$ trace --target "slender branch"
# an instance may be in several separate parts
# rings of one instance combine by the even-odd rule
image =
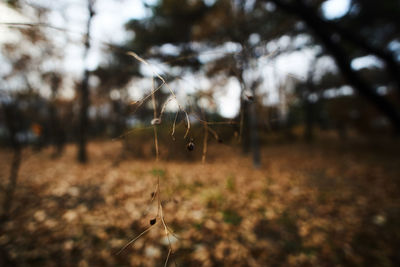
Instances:
[[[351,62],[349,57],[343,48],[331,38],[333,32],[328,28],[324,27],[324,25],[320,24],[320,20],[316,14],[300,1],[290,4],[286,2],[278,0],[266,0],[264,1],[276,3],[277,7],[287,12],[300,17],[320,40],[333,57],[342,74],[355,89],[385,115],[391,122],[396,132],[400,134],[400,115],[397,109],[387,100],[383,97],[377,94],[372,87],[361,78],[358,73],[351,68]]]

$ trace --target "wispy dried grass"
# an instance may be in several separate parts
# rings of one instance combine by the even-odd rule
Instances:
[[[161,81],[161,85],[156,88],[156,89],[152,90],[151,94],[144,97],[141,101],[141,103],[143,103],[145,99],[146,99],[151,96],[155,96],[153,95],[164,86],[169,90],[171,96],[175,101],[178,106],[179,110],[183,112],[185,114],[186,122],[186,127],[187,129],[185,134],[183,138],[187,137],[190,131],[191,125],[188,113],[186,111],[182,105],[179,102],[173,90],[172,89],[162,76],[158,74],[152,65],[147,62],[147,61],[140,57],[135,53],[131,51],[131,52],[126,53],[129,55],[133,57],[140,62],[146,65],[147,66],[149,66],[152,71],[153,75]],[[165,111],[165,107],[163,107],[162,111]],[[161,112],[160,116],[161,118],[162,114]],[[165,105],[168,104],[167,102]]]

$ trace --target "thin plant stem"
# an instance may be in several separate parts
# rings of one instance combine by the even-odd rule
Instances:
[[[145,60],[132,51],[131,51],[127,53],[127,54],[133,57],[140,62],[150,67],[152,71],[154,76],[161,80],[162,84],[159,86],[165,86],[169,91],[172,97],[175,99],[179,109],[180,110],[184,112],[186,116],[187,128],[184,138],[185,139],[189,133],[191,128],[191,125],[188,113],[186,111],[179,102],[174,92],[162,76],[161,76],[155,71],[154,67]]]
[[[206,123],[203,124],[204,128],[204,135],[203,146],[202,163],[204,164],[206,160],[207,149],[208,141],[208,124]]]
[[[159,159],[159,150],[158,141],[157,128],[157,124],[153,125],[154,133],[154,139],[156,154],[156,160],[158,163]],[[152,99],[153,109],[154,119],[158,118],[157,117],[156,103],[155,96],[154,92],[152,91],[154,93],[150,94],[152,95]],[[154,78],[153,80],[153,90],[154,88]]]
[[[123,251],[130,245],[134,243],[136,241],[142,236],[148,232],[157,224],[153,224],[155,225],[152,225],[145,230],[136,237],[134,238],[130,241],[115,254],[118,255]]]
[[[173,140],[175,141],[175,135],[174,137],[176,127],[176,123],[179,112],[176,112],[175,118],[172,126],[172,130],[171,135]]]

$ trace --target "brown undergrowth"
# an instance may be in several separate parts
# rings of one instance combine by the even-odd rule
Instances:
[[[163,266],[171,245],[176,253],[168,264],[182,266],[264,266],[277,265],[296,266],[324,265],[378,265],[395,266],[399,261],[397,250],[400,238],[399,191],[400,163],[388,149],[373,150],[360,147],[349,149],[348,145],[310,145],[296,144],[265,147],[263,154],[263,168],[252,170],[250,159],[240,156],[236,148],[211,146],[208,153],[216,156],[205,165],[200,163],[159,161],[155,169],[153,160],[126,159],[115,166],[109,163],[121,152],[117,142],[90,144],[91,161],[86,167],[75,163],[75,149],[70,146],[60,159],[53,160],[48,149],[30,156],[32,152],[24,149],[19,184],[16,192],[12,218],[5,226],[0,238],[0,249],[10,264],[36,266]],[[168,242],[163,224],[158,221],[148,233],[119,254],[116,253],[127,243],[128,237],[135,237],[148,228],[157,211],[158,206],[149,204],[154,194],[154,180],[159,177],[163,196],[161,200],[165,219],[176,236],[171,235]],[[0,151],[1,186],[5,185],[11,155],[9,151]]]

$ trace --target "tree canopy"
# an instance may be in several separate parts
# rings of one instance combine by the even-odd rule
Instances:
[[[139,69],[134,67],[137,62],[121,58],[121,51],[132,50],[145,58],[167,63],[171,66],[177,66],[194,71],[207,70],[206,75],[212,76],[223,70],[226,75],[237,76],[237,67],[243,67],[243,58],[259,58],[268,55],[271,60],[285,54],[311,49],[318,59],[326,55],[332,57],[343,78],[338,80],[349,85],[389,119],[397,130],[400,129],[400,120],[398,100],[393,99],[392,95],[400,95],[399,57],[400,53],[399,36],[399,24],[396,17],[400,10],[398,1],[385,1],[378,5],[371,1],[351,0],[348,11],[342,16],[332,19],[326,18],[323,7],[327,1],[320,0],[308,1],[264,0],[254,1],[231,1],[227,0],[207,1],[188,1],[166,0],[147,5],[151,15],[144,19],[132,19],[126,25],[127,32],[133,33],[131,38],[113,53],[115,61],[108,68],[122,70],[121,77],[115,82],[120,85],[128,81],[132,75],[140,75]],[[353,67],[353,60],[367,56],[373,56],[383,64],[368,70],[358,70]],[[202,53],[220,48],[227,44],[235,44],[237,48],[236,53],[223,53],[206,61],[201,59]],[[287,45],[272,49],[270,44],[275,43],[283,36],[290,38]],[[376,89],[383,84],[389,93],[382,95]],[[329,76],[329,71],[317,70]],[[373,75],[366,75],[367,71]]]

